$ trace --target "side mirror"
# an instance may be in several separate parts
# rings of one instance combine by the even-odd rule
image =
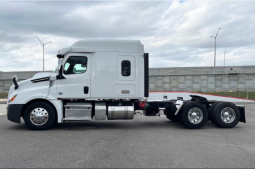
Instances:
[[[15,78],[16,82],[18,82],[18,76],[16,75],[12,77]]]
[[[15,87],[14,90],[15,88],[15,90],[19,88],[18,83],[17,85],[18,80],[18,76],[16,75],[14,76],[13,76],[12,80]]]
[[[56,78],[59,79],[66,79],[63,75],[63,58],[60,58],[58,62],[58,74]]]
[[[63,58],[60,58],[58,61],[58,73],[60,69],[63,64]]]

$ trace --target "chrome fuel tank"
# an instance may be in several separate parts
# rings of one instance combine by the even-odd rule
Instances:
[[[108,120],[126,120],[133,119],[134,115],[134,107],[132,106],[108,106],[108,116],[107,114]]]

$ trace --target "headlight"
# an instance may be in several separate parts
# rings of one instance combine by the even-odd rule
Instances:
[[[13,101],[14,99],[15,101],[15,99],[17,95],[17,94],[13,96],[9,99],[9,103]]]

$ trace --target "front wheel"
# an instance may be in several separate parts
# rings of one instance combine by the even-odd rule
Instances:
[[[193,129],[198,129],[203,127],[206,123],[208,119],[208,114],[206,108],[201,104],[197,102],[192,102],[185,104],[181,109],[181,110],[178,115],[179,119],[182,124],[188,128]]]
[[[39,101],[31,104],[27,107],[24,113],[24,116],[23,116],[25,123],[27,126],[29,128],[33,130],[44,130],[48,129],[54,125],[56,118],[56,112],[53,106],[46,102]]]

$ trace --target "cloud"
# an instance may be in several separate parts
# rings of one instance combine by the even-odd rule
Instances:
[[[150,67],[212,66],[214,57],[214,39],[210,38],[216,34],[217,30],[221,27],[217,40],[217,54],[216,65],[223,65],[224,61],[224,51],[228,45],[226,65],[255,65],[255,59],[254,55],[255,33],[255,14],[254,10],[255,2],[251,1],[208,1],[196,0],[174,1],[105,1],[47,2],[0,2],[0,54],[1,66],[0,71],[31,70],[42,70],[42,47],[34,35],[35,34],[44,42],[53,41],[53,43],[45,45],[45,66],[46,70],[53,70],[57,64],[56,55],[57,51],[62,48],[70,46],[77,40],[89,38],[107,38],[130,39],[140,39],[145,46],[145,50],[150,53]]]

